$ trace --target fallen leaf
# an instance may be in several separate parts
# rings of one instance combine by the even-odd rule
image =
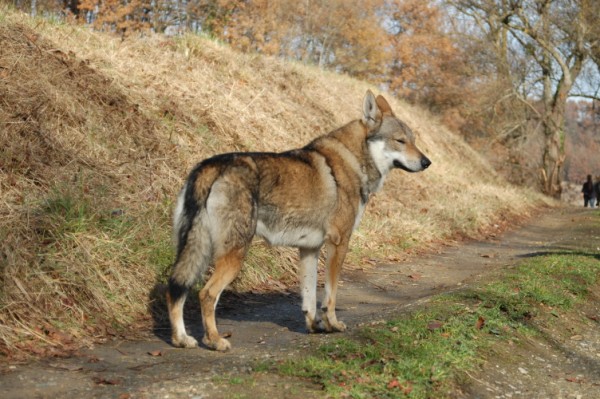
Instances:
[[[581,383],[584,381],[576,377],[568,377],[564,379],[566,380],[566,381],[574,383]]]
[[[98,385],[117,385],[121,384],[121,380],[117,379],[108,379],[101,377],[93,377],[92,380]]]
[[[570,339],[576,341],[581,341],[583,340],[583,336],[581,335],[573,335],[575,336],[571,336]]]
[[[600,317],[599,317],[595,315],[586,315],[587,318],[593,321],[599,322],[600,321]]]
[[[156,350],[154,351],[148,352],[148,354],[154,357],[162,356],[162,352],[160,350]]]
[[[477,330],[481,330],[485,324],[485,319],[481,316],[479,316],[477,321],[476,324],[476,328]]]
[[[390,389],[396,388],[401,386],[397,379],[393,379],[388,383],[387,388]]]
[[[427,326],[428,329],[432,331],[441,328],[443,325],[443,323],[438,321],[432,321],[434,322],[430,322]]]
[[[395,378],[389,382],[387,386],[388,389],[392,389],[397,388],[401,390],[403,394],[407,395],[411,393],[413,389],[411,382],[409,381],[406,382],[405,385],[402,384]]]

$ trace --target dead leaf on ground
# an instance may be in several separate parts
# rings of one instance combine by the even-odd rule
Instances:
[[[600,317],[599,317],[595,315],[586,315],[587,318],[591,320],[596,322],[600,322]]]
[[[93,377],[92,380],[98,385],[119,385],[123,382],[121,380],[117,379],[108,379],[101,377]]]
[[[427,327],[430,331],[433,331],[442,327],[443,325],[443,323],[439,321],[433,321],[428,324]]]
[[[481,330],[485,324],[485,319],[481,316],[479,316],[477,321],[476,324],[476,328],[477,330]]]
[[[404,259],[401,256],[397,255],[391,255],[387,257],[386,256],[386,261],[394,263],[395,262],[400,262]],[[408,253],[409,251],[407,250],[406,252]]]
[[[63,344],[68,344],[73,343],[74,338],[70,334],[58,331],[50,334],[49,337],[54,341]]]
[[[388,389],[393,389],[397,388],[401,390],[404,395],[407,395],[411,393],[413,388],[412,389],[412,385],[410,381],[407,381],[403,384],[399,382],[395,377],[394,379],[389,382],[387,386]]]
[[[583,379],[582,379],[575,377],[569,377],[565,378],[566,381],[574,383],[579,383],[579,384],[583,383]]]
[[[159,350],[156,350],[148,352],[149,355],[154,357],[158,357],[163,355],[161,351]]]
[[[390,389],[400,387],[401,385],[397,379],[393,379],[388,383],[387,388]]]

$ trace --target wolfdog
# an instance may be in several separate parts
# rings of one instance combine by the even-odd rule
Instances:
[[[308,332],[324,332],[345,331],[346,325],[336,317],[336,296],[338,279],[352,233],[359,223],[370,195],[380,189],[388,173],[395,167],[410,172],[424,171],[432,162],[415,146],[415,136],[409,127],[395,116],[390,106],[383,96],[367,91],[363,101],[363,117],[316,139],[304,147],[280,153],[258,152],[244,152],[221,154],[200,162],[191,171],[178,197],[174,215],[174,232],[176,244],[176,258],[168,284],[167,301],[174,346],[189,348],[197,346],[197,341],[186,333],[183,317],[183,306],[190,288],[214,264],[214,271],[199,293],[204,335],[202,342],[210,349],[225,351],[231,348],[229,341],[218,334],[215,318],[216,305],[222,292],[238,275],[253,236],[260,235],[271,245],[290,246],[299,249],[299,275],[302,306]],[[326,280],[320,315],[317,313],[317,273],[319,253],[323,245],[326,250]]]

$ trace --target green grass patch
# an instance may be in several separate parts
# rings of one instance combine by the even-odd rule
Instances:
[[[424,308],[386,323],[362,328],[352,336],[334,340],[320,347],[316,353],[274,365],[271,370],[284,375],[307,378],[323,386],[326,393],[332,397],[371,398],[386,398],[409,397],[414,398],[451,397],[464,381],[467,372],[476,368],[485,357],[487,349],[502,340],[517,342],[524,335],[537,333],[534,321],[543,311],[559,312],[566,311],[585,298],[590,287],[596,283],[600,269],[600,262],[597,255],[581,253],[548,254],[526,260],[516,268],[506,271],[495,282],[456,293],[436,297]]]
[[[37,294],[31,301],[20,304],[39,319],[36,325],[51,325],[59,329],[83,335],[82,328],[97,335],[94,329],[97,325],[99,331],[122,330],[147,310],[148,289],[158,278],[164,278],[172,262],[173,252],[170,236],[169,203],[150,203],[135,207],[99,194],[103,189],[91,190],[77,184],[59,184],[50,190],[44,199],[34,203],[30,212],[29,222],[33,233],[29,239],[35,244],[35,257],[28,259],[30,263],[17,262],[6,272]],[[115,316],[112,309],[119,309],[119,314]],[[0,308],[6,303],[3,297]],[[8,288],[2,287],[3,294]]]

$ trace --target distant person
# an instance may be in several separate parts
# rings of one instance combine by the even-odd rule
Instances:
[[[587,181],[583,184],[582,191],[584,199],[584,207],[588,207],[588,203],[591,209],[595,207],[596,201],[596,194],[594,184],[591,175],[587,175]]]
[[[596,206],[599,207],[600,205],[600,177],[597,176],[596,178],[596,182],[594,185],[594,190],[596,201]]]

